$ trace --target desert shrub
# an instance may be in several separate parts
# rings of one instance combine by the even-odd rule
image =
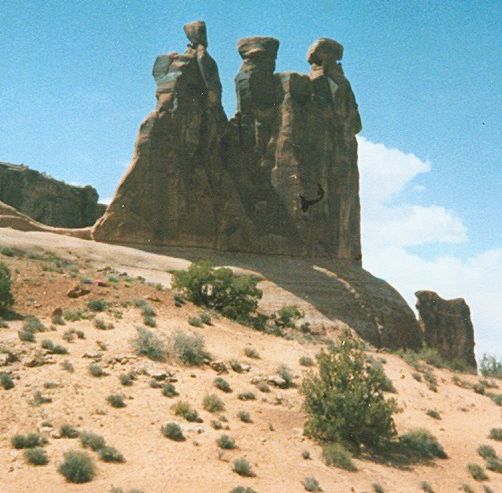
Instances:
[[[180,290],[187,299],[198,305],[214,309],[229,318],[252,326],[256,318],[256,312],[259,300],[262,296],[262,291],[257,288],[258,281],[255,277],[247,275],[236,276],[230,268],[215,268],[210,262],[204,261],[194,262],[187,270],[178,271],[173,274],[173,288]]]
[[[143,321],[144,325],[149,327],[153,328],[157,326],[157,323],[155,317],[147,315],[146,314],[143,318]]]
[[[254,476],[251,466],[248,461],[244,458],[239,458],[234,461],[233,466],[233,471],[242,476],[246,477],[250,477]]]
[[[122,395],[118,394],[112,394],[108,396],[107,396],[106,400],[112,407],[117,408],[122,408],[126,407],[126,404]]]
[[[80,435],[77,429],[70,425],[66,424],[61,426],[59,432],[61,437],[63,438],[67,438],[71,439],[76,438]]]
[[[426,481],[422,481],[420,484],[420,487],[424,492],[429,493],[434,493],[434,491],[431,485]]]
[[[248,487],[239,486],[234,488],[229,492],[232,493],[257,493],[253,488],[249,487]]]
[[[68,350],[63,346],[58,344],[56,344],[52,341],[48,339],[44,339],[41,344],[41,347],[47,350],[49,353],[54,354],[62,355],[64,354],[68,354]]]
[[[155,317],[156,315],[156,313],[154,309],[149,303],[145,301],[144,305],[142,307],[142,312],[143,316]]]
[[[266,382],[262,381],[260,382],[258,382],[256,386],[258,390],[264,393],[266,393],[270,392],[270,388],[269,386]]]
[[[492,428],[489,433],[488,438],[499,441],[502,441],[502,428]]]
[[[136,353],[136,354],[148,357],[150,359],[156,361],[161,361],[165,360],[166,350],[164,343],[152,332],[144,328],[139,327],[137,330],[137,337],[131,342]]]
[[[102,330],[107,330],[108,328],[108,326],[106,322],[102,318],[96,317],[94,320],[94,325],[97,329]]]
[[[212,320],[210,314],[207,312],[202,312],[199,316],[200,321],[204,324],[207,325],[212,325]]]
[[[203,408],[209,412],[213,413],[215,412],[219,412],[223,411],[225,407],[224,403],[217,395],[213,394],[209,394],[204,397],[203,402]]]
[[[242,422],[247,423],[251,423],[251,418],[250,413],[249,413],[245,411],[239,411],[237,415],[237,416]]]
[[[441,458],[446,458],[447,456],[442,446],[432,434],[427,429],[419,428],[406,433],[398,438],[401,445],[408,453],[424,459],[431,459],[436,457]]]
[[[175,415],[180,416],[187,420],[189,422],[200,422],[202,421],[197,411],[193,408],[191,406],[187,401],[179,401],[174,404],[171,408]]]
[[[339,443],[327,443],[323,448],[322,456],[325,462],[328,466],[333,466],[341,468],[350,471],[356,471],[357,469],[352,459],[352,457],[349,451]]]
[[[54,325],[65,325],[66,322],[65,322],[62,311],[60,310],[55,310],[51,316],[51,320]]]
[[[480,371],[483,376],[487,377],[491,377],[502,378],[502,359],[497,359],[497,356],[491,355],[485,353],[482,358],[480,364]]]
[[[307,460],[311,459],[311,455],[309,451],[308,450],[304,450],[301,455],[303,459]]]
[[[425,382],[426,382],[427,386],[431,391],[436,392],[438,391],[438,384],[437,379],[433,372],[429,370],[426,370],[423,374]]]
[[[25,450],[24,455],[25,459],[29,464],[36,465],[44,465],[48,464],[49,460],[46,452],[43,448],[39,447],[30,448]]]
[[[64,462],[59,466],[58,471],[70,482],[79,484],[88,482],[92,480],[96,473],[95,466],[93,460],[86,452],[80,451],[69,451],[64,454]]]
[[[231,359],[229,362],[231,369],[237,373],[242,373],[244,370],[241,363],[237,360],[235,359]]]
[[[225,434],[221,436],[216,440],[217,446],[223,449],[235,449],[236,447],[235,440],[231,437],[230,436]]]
[[[35,342],[35,336],[34,332],[22,329],[18,331],[18,336],[21,341],[26,342]]]
[[[2,373],[4,372],[0,373],[0,384],[3,388],[5,390],[9,390],[13,388],[15,386],[12,377],[7,373]]]
[[[99,458],[105,462],[122,463],[126,461],[122,453],[113,447],[106,446],[99,450]]]
[[[322,491],[319,483],[314,476],[305,477],[301,484],[303,485],[305,490],[309,492],[318,492]]]
[[[289,305],[284,307],[283,307],[277,312],[275,316],[275,320],[276,324],[282,327],[286,327],[293,328],[295,327],[295,321],[303,317],[303,313],[299,310],[297,306],[293,305]]]
[[[210,423],[213,429],[218,430],[224,429],[223,428],[223,424],[221,421],[217,420],[212,420]]]
[[[496,456],[494,457],[490,457],[486,458],[486,468],[491,471],[498,473],[502,473],[502,459],[501,459]]]
[[[487,393],[486,395],[498,406],[502,406],[502,393],[497,393],[499,394],[493,393]]]
[[[101,312],[106,311],[109,305],[105,300],[99,299],[97,300],[92,300],[87,303],[87,308],[92,311],[95,312]]]
[[[299,364],[302,366],[306,367],[310,367],[314,365],[314,361],[311,357],[307,356],[303,356],[299,358]]]
[[[39,406],[43,404],[50,403],[52,402],[52,398],[45,396],[39,391],[37,391],[39,390],[35,391],[33,395],[33,399],[29,403],[33,406]]]
[[[81,445],[85,448],[89,448],[94,451],[97,451],[105,447],[106,445],[105,439],[101,436],[92,432],[87,431],[83,431],[80,435],[80,439]]]
[[[256,398],[255,394],[251,391],[246,391],[238,394],[238,399],[244,401],[255,400]]]
[[[215,387],[224,392],[228,393],[232,392],[231,386],[230,385],[224,378],[220,377],[216,377],[213,382]]]
[[[497,456],[496,452],[494,448],[488,445],[480,445],[477,450],[479,455],[485,459],[492,458],[497,458]]]
[[[483,481],[488,479],[488,477],[482,466],[478,464],[473,463],[469,463],[467,466],[468,471],[475,480],[479,481]]]
[[[167,383],[163,385],[162,390],[162,395],[169,398],[177,396],[178,394],[175,387],[172,383]]]
[[[199,317],[191,316],[188,319],[188,323],[193,326],[196,327],[201,327],[203,326],[203,322],[202,321]]]
[[[76,331],[72,329],[69,329],[64,332],[62,336],[63,340],[64,340],[69,343],[70,343],[74,342],[76,334]]]
[[[5,256],[9,257],[13,257],[16,256],[16,250],[12,248],[8,247],[3,247],[0,249],[0,253]]]
[[[412,376],[416,381],[420,382],[422,381],[422,377],[420,373],[414,372],[413,371]]]
[[[260,358],[259,354],[254,348],[250,347],[245,347],[244,350],[245,357],[246,356],[253,359],[258,359]]]
[[[12,285],[10,270],[4,263],[0,262],[0,313],[4,311],[9,309],[14,303],[14,299],[11,288],[11,283]]]
[[[205,349],[203,336],[197,335],[192,335],[178,330],[172,337],[170,343],[172,353],[178,358],[180,362],[188,366],[197,366],[203,364],[206,359],[210,357]]]
[[[479,383],[475,383],[472,387],[472,388],[476,394],[477,393],[481,395],[484,395],[486,391],[486,388],[483,384]]]
[[[493,489],[488,486],[484,485],[483,488],[483,492],[486,493],[495,493]]]
[[[441,417],[440,413],[436,410],[432,409],[428,409],[426,412],[426,415],[434,419],[440,420],[441,418]]]
[[[285,383],[280,387],[283,388],[289,388],[294,386],[293,378],[294,380],[293,374],[292,374],[290,369],[285,365],[280,365],[277,369],[276,371],[277,375],[283,379]]]
[[[94,362],[95,363],[90,363],[88,367],[89,373],[94,377],[101,377],[106,375],[106,373],[103,369],[99,364]]]
[[[324,442],[347,441],[358,447],[362,444],[373,446],[379,445],[395,436],[396,432],[392,415],[395,409],[395,401],[384,399],[384,385],[381,372],[370,363],[363,350],[361,345],[346,332],[339,346],[331,347],[328,352],[322,351],[317,357],[319,373],[310,372],[303,381],[301,391],[305,398],[304,406],[307,416],[305,431],[307,435]]]
[[[461,491],[463,491],[465,493],[475,493],[474,491],[468,484],[464,483],[461,487]]]
[[[121,384],[125,386],[131,386],[133,383],[136,377],[134,372],[130,371],[131,372],[124,373],[120,375],[119,379]]]
[[[377,483],[373,483],[372,486],[374,492],[377,493],[385,493],[385,491],[383,487],[379,484]]]
[[[29,433],[25,435],[15,435],[11,438],[11,442],[12,446],[16,449],[25,449],[39,447],[44,445],[48,442],[44,437],[37,433]]]
[[[180,427],[177,423],[171,422],[161,427],[162,434],[166,437],[174,441],[182,441],[186,440]]]

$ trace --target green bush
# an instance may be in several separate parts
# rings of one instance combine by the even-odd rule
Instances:
[[[106,310],[107,310],[109,304],[105,300],[99,299],[97,300],[92,300],[87,303],[87,308],[92,311],[95,312],[102,312]]]
[[[247,477],[251,477],[255,475],[252,470],[251,466],[248,461],[244,458],[239,458],[234,461],[233,466],[233,471],[242,476]]]
[[[171,408],[176,416],[181,416],[189,422],[202,422],[202,421],[197,411],[193,408],[191,406],[187,401],[179,401],[174,404]]]
[[[486,460],[486,466],[488,470],[498,473],[502,473],[502,459],[501,459],[497,457],[488,457]]]
[[[282,327],[286,327],[293,328],[295,327],[295,321],[303,317],[302,313],[297,306],[293,305],[289,305],[281,308],[276,314],[276,321],[275,319],[276,324]]]
[[[230,385],[224,378],[220,377],[216,377],[213,382],[215,387],[219,389],[226,393],[228,393],[232,392],[231,386]]]
[[[225,434],[221,436],[216,440],[217,446],[223,449],[235,449],[236,447],[235,440],[231,437],[230,436]]]
[[[44,437],[37,433],[30,433],[26,435],[15,435],[11,438],[11,442],[12,446],[16,449],[25,449],[39,447],[44,445],[48,442]]]
[[[419,428],[406,433],[398,438],[401,445],[408,453],[424,459],[431,459],[436,457],[441,458],[446,458],[447,456],[442,446],[432,434],[427,429]]]
[[[206,312],[202,312],[199,316],[199,318],[203,324],[208,325],[212,325],[212,320],[210,314]]]
[[[80,435],[77,429],[70,425],[65,424],[61,426],[59,432],[61,437],[63,438],[67,438],[71,439],[76,438]]]
[[[99,458],[105,462],[122,463],[126,461],[122,453],[113,447],[106,446],[99,450]]]
[[[136,377],[134,372],[131,371],[120,375],[119,379],[121,384],[125,386],[129,386],[133,385],[133,383]]]
[[[236,276],[230,268],[215,268],[212,263],[205,261],[200,261],[192,264],[187,270],[174,272],[173,288],[181,291],[186,298],[197,305],[204,306],[222,313],[226,317],[248,325],[253,325],[257,317],[256,312],[259,300],[262,296],[262,291],[256,287],[258,281],[255,277],[247,275]]]
[[[302,486],[303,485],[305,490],[309,492],[318,492],[322,491],[322,490],[319,483],[315,477],[311,476],[308,476],[310,477],[306,477],[302,482]]]
[[[11,288],[11,275],[9,269],[4,263],[0,262],[0,313],[4,311],[9,309],[14,303],[14,299]]]
[[[203,326],[203,322],[202,321],[199,317],[191,316],[188,319],[188,323],[192,326],[196,327],[200,327],[199,328]]]
[[[253,488],[249,487],[248,487],[239,486],[234,488],[229,492],[232,493],[257,493]]]
[[[356,471],[357,469],[348,450],[339,443],[329,443],[324,446],[322,454],[325,462],[328,466],[333,466],[341,468],[350,471]]]
[[[487,377],[491,377],[502,378],[502,359],[498,360],[496,356],[487,354],[485,353],[482,358],[480,364],[480,371],[483,376]]]
[[[163,385],[162,390],[162,395],[169,398],[177,396],[178,394],[175,387],[172,383],[167,383]]]
[[[209,358],[209,355],[205,349],[203,336],[197,335],[192,335],[178,330],[171,338],[171,352],[178,358],[180,362],[188,366],[197,366],[203,364],[205,360]]]
[[[81,445],[85,448],[89,448],[94,451],[98,451],[106,446],[105,438],[92,432],[84,431],[80,435],[80,439]]]
[[[485,459],[492,458],[497,458],[497,456],[496,452],[494,448],[488,445],[482,445],[478,447],[478,454]]]
[[[260,358],[259,354],[254,348],[250,347],[245,347],[244,350],[244,354],[249,358],[255,359],[259,359]]]
[[[488,438],[498,441],[502,441],[502,428],[492,428],[489,433]]]
[[[44,465],[48,464],[49,460],[46,452],[43,448],[39,447],[30,448],[24,451],[24,456],[28,463],[34,465]]]
[[[365,354],[361,345],[346,332],[339,346],[330,348],[328,352],[322,351],[317,357],[319,373],[310,372],[303,381],[301,391],[305,398],[304,407],[308,417],[305,426],[305,434],[324,442],[348,442],[359,448],[361,444],[377,446],[387,441],[396,435],[395,426],[392,415],[396,407],[394,399],[386,400],[384,396],[385,383],[380,370],[374,366]]]
[[[437,420],[441,420],[441,416],[439,412],[436,410],[432,409],[428,409],[426,412],[426,415],[432,418]]]
[[[4,372],[0,373],[0,384],[3,388],[5,390],[9,390],[13,388],[15,386],[12,377],[7,373],[2,373]]]
[[[225,408],[224,402],[216,395],[214,394],[209,394],[211,395],[206,395],[203,400],[203,408],[209,412],[214,413],[223,411]]]
[[[97,377],[101,377],[106,375],[106,373],[101,366],[97,363],[90,363],[88,367],[89,372],[92,376]]]
[[[311,357],[307,356],[302,356],[301,358],[300,356],[299,363],[300,365],[306,367],[310,367],[314,366],[314,361]]]
[[[238,399],[244,401],[255,400],[256,398],[255,394],[251,391],[246,391],[238,394]]]
[[[80,451],[69,451],[64,454],[64,462],[59,466],[58,471],[70,482],[79,484],[89,482],[94,478],[96,471],[94,463],[91,457],[86,452]]]
[[[165,424],[161,429],[161,430],[164,436],[174,441],[183,441],[186,439],[185,438],[182,431],[180,426],[176,423],[172,422]]]
[[[166,354],[166,349],[164,343],[152,332],[144,328],[139,327],[137,330],[137,336],[132,343],[134,349],[137,354],[145,356],[154,361],[161,361],[165,360]]]
[[[488,477],[482,466],[479,465],[474,463],[467,464],[467,468],[469,472],[473,478],[474,479],[478,481],[483,481],[488,479]]]
[[[106,400],[112,407],[117,408],[122,408],[126,407],[126,404],[122,395],[116,394],[110,394],[106,399]]]
[[[237,416],[242,422],[247,423],[251,423],[251,417],[249,413],[245,411],[239,411],[237,415]]]

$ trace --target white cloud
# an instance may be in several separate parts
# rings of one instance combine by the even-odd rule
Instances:
[[[429,244],[454,244],[468,241],[467,228],[455,212],[435,204],[425,206],[408,203],[405,191],[413,188],[413,181],[419,174],[431,172],[431,164],[414,156],[359,137],[359,164],[361,176],[362,236],[365,268],[377,276],[385,279],[398,289],[412,307],[415,303],[414,292],[421,289],[432,289],[445,298],[464,297],[470,306],[475,329],[478,355],[484,352],[502,354],[502,342],[498,334],[502,325],[502,289],[499,284],[502,277],[502,248],[472,254],[467,260],[450,255],[443,255],[430,259],[409,251],[408,247]]]

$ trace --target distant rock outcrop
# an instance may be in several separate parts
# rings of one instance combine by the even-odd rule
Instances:
[[[185,25],[185,32],[190,42],[184,54],[171,53],[157,57],[153,70],[157,88],[157,107],[141,125],[132,162],[104,216],[94,228],[94,238],[101,241],[140,245],[208,247],[221,251],[234,251],[348,259],[361,264],[359,204],[356,134],[360,131],[361,125],[355,98],[339,62],[343,52],[343,47],[334,40],[320,39],[309,49],[308,60],[312,67],[310,75],[294,73],[275,73],[275,61],[280,41],[269,37],[246,38],[238,42],[238,51],[244,61],[236,78],[238,112],[229,122],[221,106],[221,86],[216,63],[208,53],[206,27],[202,21]]]
[[[436,348],[441,356],[448,360],[459,360],[473,368],[477,367],[474,352],[474,331],[470,315],[470,309],[463,298],[448,300],[442,299],[438,294],[432,291],[416,291],[417,302],[416,306],[419,312],[420,318],[419,322],[422,327],[427,345]]]
[[[80,228],[93,225],[104,212],[104,206],[98,203],[98,194],[92,186],[80,187],[70,185],[47,176],[26,166],[0,162],[0,200],[40,223],[51,226],[69,228]]]

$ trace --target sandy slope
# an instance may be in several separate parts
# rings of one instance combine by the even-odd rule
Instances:
[[[89,299],[102,298],[115,303],[123,318],[116,318],[109,313],[102,317],[114,324],[114,330],[97,330],[91,321],[70,322],[37,336],[37,345],[18,341],[17,333],[22,321],[9,322],[9,327],[0,329],[0,346],[11,348],[21,359],[1,368],[14,376],[16,387],[8,391],[0,389],[0,493],[47,492],[107,492],[112,486],[141,489],[144,493],[227,492],[237,485],[251,486],[259,492],[303,492],[301,481],[307,476],[315,476],[325,492],[370,492],[375,481],[388,492],[418,492],[420,482],[426,480],[439,492],[456,492],[465,481],[478,493],[483,487],[469,477],[466,466],[469,462],[484,463],[475,450],[480,444],[489,443],[502,455],[502,444],[486,438],[491,427],[501,427],[500,409],[489,399],[452,383],[453,374],[444,370],[434,370],[439,382],[439,390],[436,394],[412,377],[413,370],[397,356],[383,352],[385,370],[397,389],[395,396],[403,411],[395,416],[399,432],[420,426],[428,428],[440,441],[449,455],[449,459],[403,467],[368,459],[357,460],[358,472],[353,473],[323,465],[320,446],[302,436],[303,417],[298,389],[272,389],[270,393],[260,393],[251,382],[255,376],[273,374],[279,364],[289,365],[299,382],[305,369],[298,364],[299,356],[316,354],[320,346],[262,334],[218,317],[213,325],[195,329],[187,323],[188,317],[200,311],[191,305],[175,308],[171,291],[160,291],[136,280],[127,288],[124,281],[104,287],[93,285],[89,295],[74,301],[65,292],[76,283],[67,270],[63,273],[48,271],[43,261],[1,257],[12,268],[18,312],[38,315],[47,326],[51,326],[50,315],[54,308],[73,309],[84,306]],[[126,464],[107,464],[96,459],[99,473],[93,482],[82,485],[69,485],[56,471],[65,450],[80,447],[77,440],[53,438],[51,429],[47,429],[49,465],[41,467],[26,465],[21,452],[10,447],[10,436],[39,429],[44,421],[51,422],[54,431],[65,422],[101,434],[127,457]],[[226,395],[211,385],[217,373],[209,367],[186,368],[173,361],[158,363],[134,355],[130,343],[143,319],[138,308],[120,306],[121,301],[148,297],[158,314],[156,333],[167,340],[177,329],[202,334],[207,348],[215,360],[229,361],[233,357],[250,366],[249,372],[224,374],[234,391]],[[96,270],[108,265],[135,276],[140,274],[152,281],[168,284],[170,277],[164,270],[188,265],[182,258],[169,258],[128,249],[65,238],[56,244],[52,236],[38,233],[16,234],[0,236],[0,246],[7,244],[28,250],[35,246],[56,250],[78,264],[80,277],[105,278],[106,274]],[[64,345],[71,351],[67,356],[49,356],[54,363],[32,368],[24,366],[45,337]],[[206,392],[217,393],[225,402],[229,431],[215,431],[209,423],[216,418],[203,409],[201,402]],[[170,399],[149,386],[150,377],[146,373],[160,368],[174,372],[179,397]],[[199,410],[204,422],[192,425],[173,415],[169,406],[178,399],[187,399]],[[106,344],[101,363],[110,375],[100,378],[91,377],[87,369],[90,359],[82,357],[86,352],[98,350],[97,340]],[[180,423],[187,438],[183,443],[172,442],[161,435],[160,426],[170,420]],[[245,456],[253,465],[257,477],[241,478],[232,471],[232,460]],[[235,438],[238,449],[220,453],[215,441],[224,432]],[[112,409],[104,399],[111,393],[123,393],[127,396],[125,409]],[[118,379],[120,374],[130,369],[141,373],[132,387],[122,387]],[[68,344],[61,337],[68,328],[82,329],[87,337]],[[29,404],[36,389],[51,397],[53,402],[36,407]],[[490,481],[485,483],[495,491],[502,491],[501,476],[489,471]],[[238,392],[253,390],[258,400],[243,402],[237,398]],[[247,345],[259,351],[261,359],[249,359],[242,354]],[[244,424],[235,416],[239,410],[250,411],[252,423]],[[67,358],[74,365],[75,373],[64,372],[59,363]],[[434,420],[424,413],[432,408],[440,412],[442,420]],[[44,389],[44,382],[57,382],[57,389]],[[301,455],[304,450],[310,451],[312,460],[304,460]],[[462,379],[473,382],[477,377],[461,375]]]

